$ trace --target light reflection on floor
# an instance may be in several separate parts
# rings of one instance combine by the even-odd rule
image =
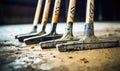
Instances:
[[[1,25],[0,28],[0,40],[4,40],[7,39],[5,40],[11,39],[9,40],[14,39],[14,36],[18,34],[29,33],[27,32],[31,31],[32,27],[32,24],[18,24],[16,25]],[[95,22],[94,28],[96,29],[94,30],[102,30],[104,28],[111,28],[109,27],[116,28],[120,28],[120,23],[118,22]],[[75,22],[73,26],[73,30],[74,34],[75,32],[79,33],[77,32],[83,32],[84,30],[84,26],[85,22]],[[65,27],[66,23],[58,23],[57,30],[56,28],[57,33],[62,34],[64,33],[65,29]],[[50,29],[51,24],[49,22],[46,27],[46,31],[47,33],[51,30]],[[41,25],[39,25],[38,28],[38,33],[41,27]],[[1,38],[4,37],[6,38]]]

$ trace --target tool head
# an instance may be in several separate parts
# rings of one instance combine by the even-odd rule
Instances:
[[[22,41],[20,37],[28,35],[32,34],[37,33],[37,26],[33,26],[33,28],[31,32],[24,34],[17,35],[16,34],[15,39],[19,39],[19,37],[21,42]]]
[[[73,51],[83,50],[94,49],[106,48],[115,47],[119,46],[119,41],[117,40],[107,40],[103,39],[105,40],[90,41],[89,42],[79,41],[75,41],[67,43],[59,44],[56,45],[57,48],[60,52]]]
[[[72,41],[78,41],[80,39],[75,39],[71,40],[67,39],[56,39],[58,40],[53,40],[49,41],[41,42],[39,44],[42,49],[55,48],[57,44],[66,43]]]
[[[24,39],[36,36],[39,36],[39,33],[31,33],[33,34],[28,34],[20,35],[16,38],[21,42],[23,42]]]
[[[29,45],[32,44],[37,44],[37,43],[45,41],[58,39],[62,37],[62,35],[60,34],[50,35],[52,34],[44,34],[46,35],[32,37],[24,39],[25,44]]]
[[[43,35],[47,32],[42,31],[38,33],[32,33],[21,35],[20,35],[16,38],[21,42],[23,42],[24,39],[37,36]]]

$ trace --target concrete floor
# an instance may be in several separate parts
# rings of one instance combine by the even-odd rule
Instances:
[[[14,36],[18,34],[29,33],[27,32],[31,31],[32,27],[32,24],[19,24],[15,25],[16,24],[12,25],[0,25],[0,38],[1,36],[0,40],[10,40],[8,39],[13,40],[14,40]],[[109,28],[120,28],[120,23],[118,22],[97,22],[93,23],[96,25],[94,25],[95,31],[100,30],[106,29]],[[82,22],[76,22],[75,24],[74,22],[73,29],[73,33],[75,34],[81,32],[85,31],[84,30],[84,24],[86,23]],[[63,34],[65,30],[65,27],[66,23],[58,23],[57,30],[56,28],[57,33]],[[50,23],[48,23],[46,28],[46,32],[49,32],[50,30],[50,25],[51,27]],[[38,33],[40,29],[41,28],[39,24],[38,26]],[[83,35],[83,34],[84,33],[80,34]],[[62,26],[62,30],[61,28]]]
[[[3,71],[120,71],[120,49],[119,47],[111,48],[98,49],[78,51],[72,52],[65,52],[61,53],[55,49],[51,49],[41,50],[38,46],[38,44],[33,45],[29,45],[27,46],[23,44],[25,43],[21,43],[16,40],[14,36],[18,34],[26,33],[30,31],[32,27],[32,24],[20,24],[18,25],[1,25],[0,28],[0,49],[1,47],[0,54],[0,70]],[[120,41],[120,23],[118,22],[95,22],[95,35],[100,38],[108,38],[119,39]],[[84,26],[84,22],[80,22],[78,23],[74,23],[73,31],[75,36],[77,37],[81,37],[82,34],[83,36]],[[64,33],[65,23],[58,23],[57,30],[58,33]],[[46,31],[49,32],[50,26],[48,23]],[[40,24],[38,30],[39,31],[40,29]],[[62,29],[60,28],[61,26],[62,28]]]

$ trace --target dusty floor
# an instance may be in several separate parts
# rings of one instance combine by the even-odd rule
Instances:
[[[0,71],[45,71],[67,71],[120,71],[120,48],[118,47],[109,48],[97,49],[89,50],[85,50],[70,52],[62,52],[62,53],[58,51],[54,48],[55,49],[48,49],[42,50],[39,46],[38,44],[33,45],[29,45],[27,46],[23,43],[21,43],[14,39],[14,37],[16,34],[20,34],[24,29],[24,32],[22,33],[28,32],[29,27],[32,27],[29,25],[4,25],[0,26]],[[116,39],[120,40],[120,23],[101,23],[95,23],[95,35],[100,38],[103,38]],[[77,26],[76,23],[74,27],[74,32],[75,36],[81,38],[82,36],[83,31],[83,27],[82,28],[78,28],[79,26],[83,26],[83,23],[82,24]],[[59,31],[59,29],[56,30],[60,33],[63,33],[64,30]],[[28,28],[27,30],[25,29]],[[47,31],[49,30],[48,28]],[[27,28],[24,28],[25,27]],[[79,29],[76,29],[77,28]]]

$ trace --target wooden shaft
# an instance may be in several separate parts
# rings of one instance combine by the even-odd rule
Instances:
[[[87,0],[87,4],[86,17],[86,22],[84,30],[85,30],[84,33],[84,35],[88,37],[92,37],[95,36],[94,33],[94,0]]]
[[[53,13],[52,20],[52,24],[57,24],[59,15],[60,9],[61,0],[55,0],[54,10]]]
[[[74,20],[75,10],[76,0],[70,0],[69,5],[68,13],[67,18],[67,22],[73,22]]]
[[[37,6],[34,18],[33,25],[33,26],[37,26],[38,25],[39,17],[39,16],[41,12],[42,4],[43,0],[38,0]]]
[[[87,0],[87,4],[86,13],[86,23],[93,24],[94,20],[94,0]]]
[[[50,8],[51,0],[46,0],[45,6],[43,14],[42,21],[41,23],[44,24],[46,24],[48,19],[49,10]]]

